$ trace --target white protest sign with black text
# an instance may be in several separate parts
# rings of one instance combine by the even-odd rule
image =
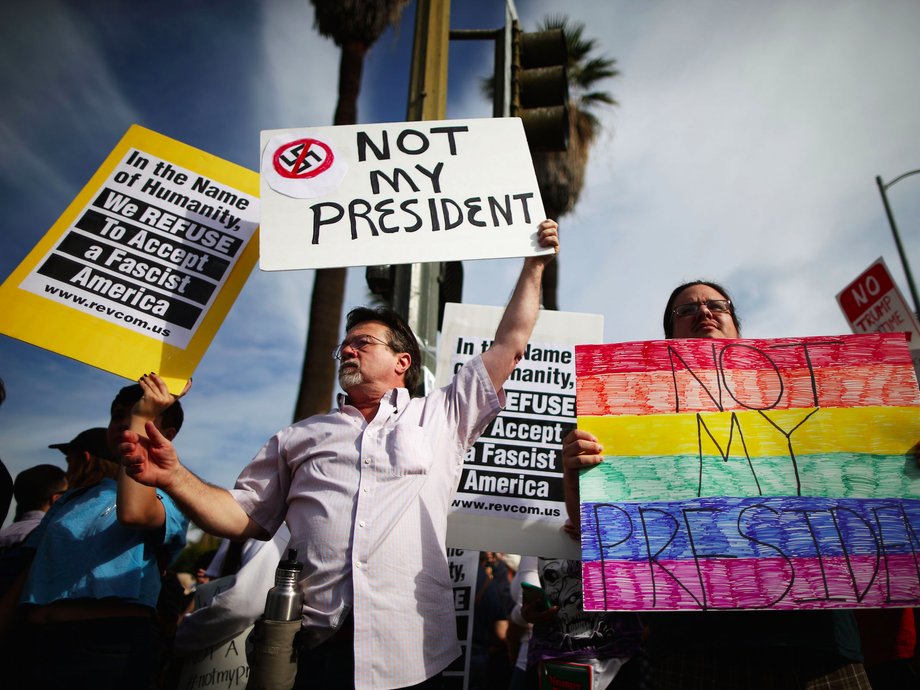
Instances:
[[[250,625],[230,639],[211,645],[184,656],[182,662],[176,687],[181,689],[220,687],[227,690],[244,689],[248,682],[250,670],[246,652],[246,639],[254,626]],[[198,586],[194,597],[196,610],[210,605],[215,596],[235,585],[236,576],[232,575],[212,580]]]
[[[479,562],[479,551],[447,548],[447,554],[453,589],[456,620],[456,632],[462,653],[442,672],[449,687],[464,690],[468,687],[471,657],[470,653],[472,642],[476,587]],[[445,622],[444,634],[448,634],[449,631]]]
[[[261,226],[260,267],[264,270],[278,270],[528,256],[547,253],[536,241],[536,228],[545,215],[521,122],[518,118],[433,121],[263,131],[261,139]]]
[[[575,394],[574,344],[600,342],[603,337],[603,316],[542,310],[524,356],[505,385],[505,408],[488,427],[467,456],[448,521],[448,545],[453,547],[553,557],[579,558],[578,544],[561,531],[565,518],[561,450],[563,437],[576,425]],[[504,308],[476,305],[447,304],[438,351],[437,380],[440,386],[446,385],[459,367],[489,347]]]

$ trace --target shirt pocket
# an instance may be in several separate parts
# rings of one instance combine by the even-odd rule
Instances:
[[[396,476],[423,475],[428,473],[434,458],[434,448],[423,427],[415,425],[398,425],[386,430],[383,446],[386,456],[382,464],[385,473]]]

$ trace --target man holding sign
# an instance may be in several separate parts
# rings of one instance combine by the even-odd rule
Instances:
[[[504,404],[501,387],[522,357],[538,315],[541,275],[553,252],[527,257],[490,349],[463,366],[449,385],[422,398],[410,398],[421,374],[417,341],[405,322],[391,310],[359,308],[349,314],[346,337],[333,355],[340,360],[339,380],[344,392],[333,412],[308,418],[277,433],[243,471],[232,491],[206,484],[181,465],[172,445],[148,423],[149,443],[128,431],[121,446],[128,471],[137,481],[163,489],[207,532],[227,538],[268,537],[286,520],[292,535],[290,543],[305,566],[300,586],[304,596],[303,621],[306,650],[301,654],[297,687],[348,688],[440,688],[440,674],[460,652],[454,632],[454,606],[445,543],[447,510],[460,477],[464,455]],[[544,220],[537,232],[539,247],[558,251],[557,224]],[[153,377],[149,382],[163,394],[162,382]]]

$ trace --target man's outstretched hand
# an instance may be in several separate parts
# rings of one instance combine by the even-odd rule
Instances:
[[[141,484],[163,488],[168,488],[175,480],[176,474],[181,466],[173,444],[162,434],[151,420],[145,423],[146,438],[131,430],[127,430],[123,432],[119,449],[126,474]]]

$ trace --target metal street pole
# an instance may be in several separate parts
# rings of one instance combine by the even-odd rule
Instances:
[[[888,188],[892,186],[899,181],[914,174],[920,174],[920,169],[916,169],[905,173],[897,177],[888,183],[883,183],[881,176],[876,176],[876,180],[901,262],[907,279],[909,289],[912,299],[915,313],[920,314],[920,301],[903,246],[901,242],[894,216],[889,203],[886,192]]]
[[[418,0],[410,76],[407,116],[408,121],[446,119],[450,0]],[[405,317],[422,344],[422,367],[433,373],[435,369],[435,349],[437,333],[439,262],[396,266],[394,281],[393,307]]]

